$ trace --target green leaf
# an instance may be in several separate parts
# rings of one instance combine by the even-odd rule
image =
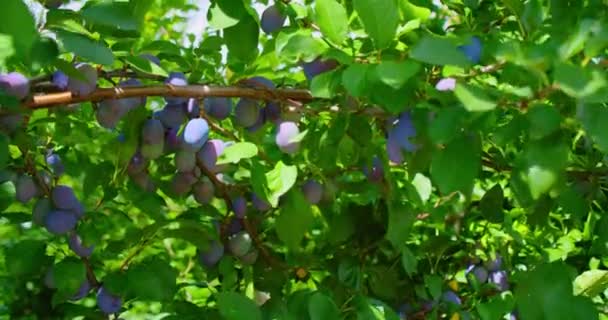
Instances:
[[[258,54],[258,50],[259,26],[256,20],[249,14],[245,14],[237,24],[223,30],[223,37],[229,51],[228,55],[237,59],[243,62],[248,62],[254,59]]]
[[[0,184],[0,211],[2,211],[9,207],[15,200],[16,195],[16,191],[15,186],[12,181],[8,180],[10,181],[5,181],[1,183]]]
[[[423,203],[425,203],[429,200],[432,193],[432,185],[430,179],[428,178],[424,175],[420,173],[417,173],[412,181],[412,183],[414,186]]]
[[[296,166],[292,166],[286,165],[281,161],[279,161],[272,170],[266,173],[266,177],[267,185],[269,193],[267,199],[271,205],[276,208],[278,206],[278,202],[279,198],[290,190],[295,183],[297,179],[298,171]]]
[[[442,193],[446,195],[455,191],[461,191],[468,195],[472,190],[474,181],[478,176],[481,165],[481,157],[478,137],[468,137],[462,136],[452,141],[443,149],[436,151],[433,156],[430,169],[432,179]]]
[[[595,297],[605,291],[608,287],[608,271],[604,270],[588,270],[577,276],[574,282],[574,295],[583,295],[591,298]]]
[[[357,320],[399,320],[400,318],[392,309],[392,308],[383,302],[370,298],[361,296],[357,296],[354,300],[354,302],[357,314]]]
[[[470,62],[462,51],[458,49],[456,45],[451,40],[434,35],[425,35],[422,39],[415,44],[410,53],[411,58],[425,63],[437,65],[451,65],[465,67],[469,66]]]
[[[608,153],[608,130],[605,130],[605,124],[608,123],[608,107],[598,104],[587,104],[582,103],[578,107],[577,115],[579,120],[581,121],[586,132],[597,145],[600,150],[605,153]]]
[[[276,219],[275,226],[279,239],[285,243],[290,249],[295,249],[299,247],[301,241],[313,222],[313,213],[309,204],[299,190],[293,190],[292,192],[288,193],[280,209],[280,214]]]
[[[114,57],[111,50],[103,43],[95,41],[83,35],[64,30],[57,30],[56,33],[58,38],[61,42],[66,50],[93,62],[105,65],[112,65],[114,61]]]
[[[340,319],[340,311],[332,299],[326,295],[320,292],[316,292],[309,298],[308,307],[308,311],[310,316],[310,320],[331,320]]]
[[[414,61],[409,60],[403,61],[394,61],[386,60],[377,65],[375,69],[376,74],[380,81],[395,89],[401,88],[408,80],[419,72],[421,68],[420,64]]]
[[[234,292],[222,292],[217,295],[217,302],[220,313],[225,320],[240,320],[245,319],[258,320],[262,320],[262,314],[254,301],[241,294]]]
[[[512,311],[514,307],[514,300],[512,296],[506,295],[498,295],[493,297],[487,302],[478,304],[476,307],[479,313],[482,320],[503,319],[504,315]]]
[[[14,45],[20,52],[24,54],[28,53],[30,48],[38,36],[35,24],[34,18],[23,1],[19,0],[9,0],[7,1],[3,1],[0,16],[1,23],[0,24],[0,33],[12,36]]]
[[[9,145],[10,141],[8,137],[0,132],[0,170],[5,168],[8,162],[9,158]]]
[[[132,66],[136,70],[149,74],[157,75],[165,77],[169,75],[163,68],[152,62],[147,59],[137,56],[127,56],[125,58],[126,62]]]
[[[403,267],[406,272],[410,277],[417,272],[417,267],[418,263],[417,258],[414,254],[407,246],[403,246],[401,250],[401,263]]]
[[[354,63],[354,64],[348,66],[342,73],[342,84],[349,93],[355,97],[360,97],[366,94],[368,90],[367,74],[371,69],[369,64]]]
[[[430,122],[428,130],[429,130],[429,135],[433,142],[439,144],[443,144],[448,142],[453,138],[458,135],[463,126],[466,114],[466,110],[458,106],[459,107],[443,108],[439,109],[434,119]]]
[[[217,164],[237,163],[243,159],[247,159],[253,157],[258,154],[258,149],[255,144],[248,142],[237,142],[225,148],[223,153],[218,157]]]
[[[282,60],[287,62],[294,63],[301,61],[305,61],[309,62],[313,60],[323,53],[328,47],[328,45],[320,39],[313,37],[311,30],[299,30],[298,31],[291,33],[280,32],[275,42],[275,47],[276,55]]]
[[[534,139],[540,139],[553,133],[559,129],[561,120],[561,116],[559,112],[554,106],[544,105],[536,105],[532,107],[528,110],[527,117],[530,124],[530,136]]]
[[[603,71],[583,67],[569,63],[564,62],[562,63],[557,63],[555,67],[554,78],[555,83],[563,92],[572,97],[583,99],[588,99],[593,98],[593,95],[604,89],[608,86],[608,83],[604,76]]]
[[[496,184],[485,193],[480,202],[479,207],[484,218],[489,221],[498,223],[503,221],[503,205],[504,197],[503,190],[500,184]]]
[[[46,245],[45,241],[29,240],[24,240],[6,249],[4,263],[5,261],[6,269],[9,272],[10,276],[14,278],[22,276],[28,276],[41,271],[43,263],[46,259],[45,253],[46,249]]]
[[[407,240],[410,236],[410,231],[415,219],[414,213],[406,206],[400,203],[393,202],[389,208],[388,226],[385,238],[390,241],[395,248],[402,248]]]
[[[387,48],[394,39],[399,21],[399,13],[396,0],[354,0],[353,3],[354,8],[362,22],[365,30],[369,36],[373,39],[376,48],[381,49]]]
[[[80,12],[86,21],[92,23],[112,27],[120,30],[131,31],[138,31],[138,24],[132,13],[131,9],[128,2],[120,2],[116,1],[110,2],[98,2],[84,7]]]
[[[155,258],[146,260],[128,269],[127,276],[128,288],[133,295],[139,299],[151,301],[164,301],[172,299],[177,290],[176,280],[178,273],[170,264],[162,259]]]
[[[210,26],[217,29],[223,29],[231,27],[237,24],[246,12],[242,2],[238,1],[219,1],[213,3],[209,10],[207,14],[208,21]]]
[[[340,82],[340,70],[333,70],[326,72],[322,73],[314,77],[311,82],[310,89],[312,95],[316,98],[324,98],[329,99],[334,97],[339,86]]]
[[[52,271],[54,283],[58,290],[65,295],[67,298],[77,292],[79,288],[86,279],[86,268],[82,261],[76,258],[69,257],[54,265]]]
[[[346,10],[340,3],[335,0],[317,0],[315,3],[315,19],[322,33],[330,40],[336,44],[341,44],[346,38],[348,30],[348,19]]]
[[[498,105],[487,96],[483,89],[477,86],[470,85],[466,85],[462,83],[458,83],[454,89],[454,93],[463,105],[465,109],[471,112],[481,112],[493,110]]]

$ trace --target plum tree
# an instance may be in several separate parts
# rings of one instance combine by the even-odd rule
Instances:
[[[276,5],[271,5],[264,10],[262,14],[260,24],[262,29],[266,34],[270,34],[275,32],[282,28],[285,22],[286,17],[280,10]]]
[[[231,208],[237,218],[244,219],[247,211],[247,203],[246,199],[242,196],[237,196],[232,199],[231,206]]]
[[[461,299],[460,298],[456,293],[450,290],[446,290],[442,295],[442,299],[443,301],[457,305],[461,305],[462,303]]]
[[[216,97],[208,97],[203,100],[205,112],[210,116],[215,118],[219,120],[223,120],[227,118],[232,112],[233,105],[232,104],[232,99],[228,98]]]
[[[300,143],[297,141],[293,141],[294,138],[299,135],[300,131],[296,123],[289,121],[282,121],[278,126],[277,132],[275,138],[275,142],[279,149],[284,152],[290,154],[296,153],[299,149]]]
[[[67,89],[75,94],[80,96],[87,95],[93,92],[97,87],[98,75],[97,71],[94,67],[87,63],[79,63],[75,65],[75,69],[79,72],[79,77],[69,77]]]
[[[235,108],[234,117],[236,124],[237,124],[243,127],[248,127],[252,126],[257,122],[259,115],[259,105],[257,101],[251,99],[243,98],[237,102],[237,104]]]
[[[38,186],[32,177],[28,175],[20,175],[15,184],[16,194],[16,199],[22,203],[26,203],[35,197],[39,195],[40,191]]]
[[[313,60],[309,62],[302,63],[302,67],[305,74],[306,78],[310,81],[316,76],[320,74],[334,69],[338,66],[338,62],[334,59],[330,59],[326,60],[321,57],[318,57]]]
[[[111,314],[119,312],[122,307],[122,299],[118,296],[114,294],[109,291],[102,285],[98,290],[96,297],[97,305],[102,312],[106,314]]]
[[[212,182],[205,176],[201,181],[195,183],[192,189],[193,195],[196,201],[201,204],[206,204],[210,202],[213,198],[215,194],[215,188]]]
[[[45,226],[48,232],[58,235],[66,234],[74,229],[77,223],[78,219],[75,213],[70,211],[62,210],[54,210],[47,213],[45,217]]]
[[[30,86],[29,79],[22,74],[17,72],[11,72],[7,74],[0,74],[0,88],[5,93],[13,96],[19,99],[23,99],[28,96],[30,90]]]
[[[229,238],[228,243],[228,247],[231,253],[237,257],[241,257],[247,254],[252,247],[252,240],[250,235],[245,231],[240,231]]]
[[[302,186],[302,191],[308,202],[312,204],[316,204],[320,202],[323,194],[323,186],[318,182],[314,180],[310,179]]]
[[[165,79],[165,84],[172,86],[185,86],[189,84],[184,73],[180,72],[170,72],[166,80]],[[169,96],[165,96],[164,99],[169,104],[182,104],[187,102],[187,98]]]
[[[92,254],[94,247],[95,246],[90,246],[88,247],[84,246],[82,240],[79,235],[73,232],[69,234],[68,240],[68,244],[70,249],[77,255],[84,258],[88,257]]]
[[[205,251],[199,249],[198,254],[199,259],[202,264],[207,267],[210,268],[217,264],[224,254],[224,247],[222,243],[215,240],[209,244],[209,248]]]
[[[223,141],[218,139],[209,139],[205,144],[197,153],[196,156],[198,165],[204,167],[211,172],[217,173],[221,170],[223,166],[216,164],[218,158],[223,152],[227,144]]]

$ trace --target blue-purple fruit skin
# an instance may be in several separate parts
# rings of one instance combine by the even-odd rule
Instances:
[[[239,258],[243,264],[247,265],[251,265],[255,263],[257,260],[259,253],[257,252],[259,251],[254,248],[244,255],[240,257]]]
[[[242,219],[245,217],[247,210],[247,203],[245,198],[241,196],[239,196],[232,199],[231,207],[236,217]]]
[[[169,73],[168,77],[165,81],[165,84],[168,84],[174,86],[184,86],[188,85],[188,84],[187,80],[184,74],[180,72],[173,72]],[[181,104],[187,102],[187,98],[182,97],[178,97],[166,96],[164,98],[167,103],[172,104]]]
[[[178,172],[173,178],[171,183],[171,187],[174,193],[180,196],[186,194],[191,191],[193,186],[197,180],[193,173],[189,172]]]
[[[259,106],[257,101],[251,99],[245,98],[241,98],[238,102],[235,108],[234,117],[236,124],[243,127],[249,127],[254,125],[258,119],[259,115]]]
[[[489,274],[488,273],[487,269],[482,266],[477,266],[473,268],[471,272],[478,282],[479,283],[485,283],[488,279]]]
[[[249,234],[245,231],[242,231],[230,237],[228,241],[228,246],[231,252],[237,257],[241,257],[248,253],[252,246],[252,240]]]
[[[80,96],[87,95],[91,93],[95,90],[97,86],[98,75],[96,69],[90,65],[85,63],[79,63],[74,67],[83,75],[84,79],[74,77],[70,77],[68,83],[68,89],[75,94]]]
[[[217,264],[224,254],[225,250],[223,244],[215,240],[211,242],[207,251],[199,251],[198,254],[200,262],[205,266],[209,268],[213,267]]]
[[[303,63],[302,66],[304,72],[307,79],[310,81],[316,76],[320,74],[334,69],[338,66],[338,62],[336,60],[332,59],[325,60],[318,56],[317,58],[310,62]]]
[[[229,221],[229,223],[227,229],[227,235],[232,236],[242,231],[244,227],[242,222],[241,219],[235,218],[237,217],[232,217]]]
[[[118,100],[122,102],[125,109],[123,113],[126,113],[132,109],[143,106],[147,103],[147,97],[132,97],[130,98],[123,98]],[[118,87],[127,87],[140,86],[143,84],[138,79],[132,78],[123,81],[118,84]]]
[[[232,113],[233,105],[232,99],[228,98],[218,97],[210,97],[204,99],[204,108],[206,113],[210,116],[219,120],[224,120]]]
[[[312,204],[316,204],[320,202],[323,195],[323,187],[321,184],[314,180],[309,180],[302,186],[302,191],[308,202]]]
[[[147,192],[154,192],[156,189],[156,185],[155,185],[153,180],[152,179],[146,171],[141,171],[143,172],[133,173],[135,174],[130,174],[130,178],[132,179],[133,183],[139,187],[143,190]]]
[[[198,182],[193,186],[192,191],[194,198],[198,203],[203,204],[208,204],[214,198],[215,188],[212,182],[208,179],[204,179]]]
[[[254,208],[259,211],[262,212],[267,211],[271,209],[271,205],[269,203],[262,199],[254,193],[252,193],[251,197],[251,201]]]
[[[371,168],[367,166],[365,167],[364,168],[364,173],[370,182],[378,182],[382,181],[384,176],[384,172],[383,165],[380,159],[376,155],[372,160],[372,164]]]
[[[45,220],[45,224],[47,231],[56,235],[62,235],[67,233],[71,231],[75,228],[78,219],[76,215],[71,211],[59,210],[53,210],[46,215]]]
[[[40,193],[40,191],[37,185],[32,177],[28,175],[21,175],[17,180],[15,185],[16,191],[16,198],[19,202],[24,203],[28,202],[35,197]]]
[[[53,210],[51,202],[48,198],[39,198],[36,203],[32,211],[32,222],[40,226],[43,226],[45,221],[45,216],[46,218],[47,214]]]
[[[143,144],[140,149],[142,155],[145,159],[149,159],[151,160],[156,159],[163,155],[164,149],[164,141],[163,139],[160,143],[154,144]]]
[[[212,139],[207,141],[200,151],[197,152],[197,161],[198,165],[203,167],[213,173],[219,172],[222,167],[217,165],[217,161],[218,157],[222,154],[227,144],[223,141],[218,139]]]
[[[498,289],[500,291],[505,291],[509,289],[508,276],[506,272],[501,270],[498,271],[490,272],[488,282],[495,285]]]
[[[200,116],[200,107],[197,99],[193,98],[189,98],[186,103],[183,104],[185,114],[191,119],[196,118]]]
[[[184,147],[189,150],[194,151],[198,151],[207,142],[209,135],[209,126],[206,120],[201,118],[197,118],[189,121],[186,125],[183,132],[183,137]]]
[[[79,207],[80,203],[71,187],[63,185],[58,185],[52,190],[51,195],[52,200],[55,207],[60,209],[69,210],[77,209]]]
[[[281,29],[285,22],[286,18],[275,5],[273,5],[268,7],[263,11],[260,22],[262,30],[267,34],[273,33]]]
[[[188,172],[194,170],[196,163],[196,153],[186,150],[181,150],[176,153],[174,158],[176,167],[179,172]]]
[[[120,297],[109,292],[105,287],[101,286],[98,290],[96,300],[97,300],[97,304],[101,311],[106,314],[111,314],[119,312],[122,306],[122,301]]]
[[[51,77],[51,81],[55,87],[56,87],[61,90],[65,90],[68,88],[69,78],[64,72],[58,70],[53,73]]]
[[[52,171],[55,176],[60,176],[64,173],[65,169],[60,156],[58,154],[54,153],[49,153],[45,158],[46,163],[49,165]]]
[[[70,296],[70,300],[75,301],[79,300],[85,297],[89,292],[91,290],[91,286],[88,280],[86,278],[79,288],[77,292],[71,297]]]
[[[497,256],[493,259],[488,261],[486,261],[485,266],[489,271],[499,271],[502,265],[502,257],[499,255],[495,255]]]
[[[87,258],[88,257],[92,254],[94,247],[94,246],[85,247],[80,236],[75,233],[71,233],[68,238],[68,244],[71,250],[77,255],[81,257]]]
[[[154,119],[149,119],[144,122],[142,129],[142,142],[145,144],[157,144],[164,140],[165,130],[160,120]]]
[[[6,115],[0,116],[0,132],[12,133],[16,131],[23,123],[24,118],[22,114],[10,114]]]
[[[300,142],[293,142],[292,139],[296,137],[300,132],[298,127],[295,122],[285,121],[280,123],[278,127],[277,133],[275,138],[275,142],[281,151],[285,153],[291,154],[296,153],[299,149]]]
[[[472,36],[470,43],[460,46],[459,48],[471,62],[476,64],[477,63],[481,60],[482,49],[482,45],[481,41],[478,37],[474,36],[473,38]]]
[[[163,109],[159,110],[154,113],[154,117],[162,122],[163,126],[168,129],[180,127],[187,117],[184,109],[181,104],[166,104]]]
[[[155,64],[160,66],[160,59],[154,55],[147,53],[143,53],[139,55],[142,58],[146,59]]]
[[[442,299],[443,301],[457,305],[461,305],[461,300],[458,296],[457,294],[450,290],[446,291],[442,294]]]
[[[272,80],[269,79],[265,77],[259,76],[255,76],[250,78],[242,80],[242,83],[253,88],[264,88],[269,89],[271,90],[276,88],[276,87]]]
[[[21,100],[28,96],[30,88],[29,78],[28,80],[23,74],[16,72],[12,72],[7,74],[0,74],[0,87],[4,90],[6,94],[11,95]]]

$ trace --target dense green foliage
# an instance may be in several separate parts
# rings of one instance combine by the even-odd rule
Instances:
[[[94,0],[74,2],[57,0],[1,0],[0,22],[0,317],[4,319],[311,319],[462,319],[583,320],[608,319],[608,163],[608,3],[604,0],[441,0],[332,0],[280,1]],[[183,31],[193,22],[185,17],[207,7],[202,30]],[[169,87],[171,94],[154,94]]]

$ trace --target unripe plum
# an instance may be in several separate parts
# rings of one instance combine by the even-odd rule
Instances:
[[[32,221],[33,223],[41,226],[44,225],[45,218],[47,214],[53,210],[51,202],[48,198],[40,198],[36,203],[32,211]]]
[[[149,119],[144,122],[142,129],[142,140],[143,144],[157,144],[161,143],[164,139],[165,131],[163,126],[160,120],[154,119]]]
[[[210,202],[214,196],[215,188],[213,184],[209,179],[205,177],[202,181],[197,182],[193,187],[193,195],[196,201],[201,204],[206,204]]]
[[[302,191],[309,203],[313,204],[317,204],[321,200],[323,193],[323,187],[321,184],[314,180],[308,180],[302,187]]]
[[[259,108],[258,117],[256,121],[253,125],[246,128],[248,132],[255,132],[262,128],[265,122],[265,117],[264,108],[260,109]]]
[[[334,69],[338,66],[338,62],[336,60],[332,59],[325,60],[318,56],[317,58],[310,62],[303,63],[302,66],[304,72],[307,79],[310,81],[316,76],[320,74]]]
[[[19,202],[23,203],[27,203],[33,198],[39,195],[40,191],[37,185],[32,177],[28,175],[22,175],[17,179],[15,187],[16,189],[16,198]]]
[[[245,98],[241,98],[238,102],[235,108],[235,116],[234,114],[236,124],[237,124],[243,127],[249,127],[255,124],[258,119],[259,115],[259,106],[257,101],[251,99]]]
[[[186,194],[190,191],[192,187],[196,182],[197,180],[193,173],[189,172],[178,172],[173,178],[171,183],[171,187],[174,193],[181,196]]]
[[[215,240],[209,244],[209,248],[205,251],[199,250],[198,254],[200,262],[205,266],[209,268],[213,267],[217,264],[224,254],[224,247],[222,243]]]
[[[270,34],[282,28],[286,20],[286,16],[282,13],[276,5],[271,5],[264,10],[262,14],[260,23],[262,29],[266,34]]]
[[[85,247],[83,244],[82,240],[79,235],[75,233],[71,233],[69,236],[68,241],[69,248],[77,255],[81,257],[87,258],[91,255],[94,248],[94,246]]]
[[[141,146],[141,152],[142,156],[146,159],[152,159],[150,160],[156,159],[163,155],[164,147],[164,143],[162,140],[160,143],[156,144],[145,144]]]
[[[296,153],[299,149],[300,143],[298,142],[292,142],[292,139],[296,137],[300,132],[298,127],[296,123],[288,121],[283,121],[285,122],[280,123],[278,129],[275,139],[277,145],[281,151],[290,154]]]
[[[98,76],[97,71],[94,67],[89,64],[83,63],[79,63],[74,67],[79,71],[83,77],[82,79],[75,77],[70,77],[68,83],[68,89],[78,96],[87,95],[91,93],[96,89],[97,85]]]
[[[216,165],[218,157],[222,154],[227,144],[223,141],[218,139],[212,139],[207,141],[203,147],[197,153],[197,161],[198,165],[204,167],[213,173],[219,172],[222,167]]]
[[[22,74],[17,72],[13,72],[6,74],[0,74],[0,88],[7,94],[15,97],[21,100],[28,96],[30,90],[30,86],[29,79]]]
[[[236,217],[242,219],[245,217],[247,210],[247,203],[245,198],[241,196],[239,196],[232,199],[231,207]]]
[[[215,97],[204,98],[204,104],[205,112],[210,116],[219,120],[224,120],[229,116],[232,111],[233,106],[231,98]]]
[[[189,150],[193,151],[197,151],[207,142],[209,134],[209,126],[206,120],[201,118],[197,118],[189,121],[186,125],[183,132],[183,137],[184,147]]]
[[[120,297],[111,293],[103,286],[101,286],[97,294],[97,304],[101,311],[106,314],[111,314],[119,312],[122,306],[122,301]]]
[[[59,210],[55,210],[48,213],[45,218],[45,225],[48,232],[58,235],[62,235],[67,233],[71,231],[75,228],[78,219],[76,215],[71,211]]]
[[[188,85],[187,79],[186,78],[184,74],[180,72],[170,72],[167,78],[164,83],[173,86],[184,86]],[[180,97],[165,96],[164,98],[167,103],[172,104],[181,104],[186,102],[188,98]]]
[[[142,171],[134,174],[129,175],[135,184],[143,190],[147,192],[154,192],[156,189],[156,185],[155,185],[153,180],[152,179],[146,171]]]
[[[179,150],[175,155],[175,165],[178,171],[183,172],[188,172],[194,170],[194,169],[196,165],[196,154],[193,152],[186,150]]]
[[[245,231],[242,231],[234,235],[229,238],[228,246],[231,252],[237,257],[241,257],[248,253],[252,246],[252,240],[249,234]]]

